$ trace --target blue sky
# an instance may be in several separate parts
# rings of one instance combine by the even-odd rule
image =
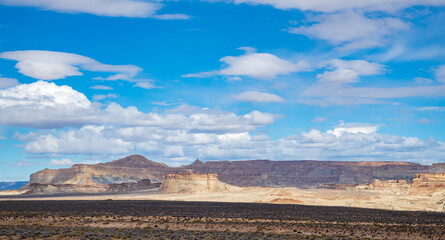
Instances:
[[[194,1],[80,0],[0,0],[0,181],[27,180],[30,173],[46,168],[68,167],[76,163],[104,162],[135,153],[142,154],[153,160],[176,166],[191,163],[196,157],[204,161],[254,159],[292,160],[407,161],[428,164],[445,161],[445,60],[444,1],[410,1],[274,0]]]

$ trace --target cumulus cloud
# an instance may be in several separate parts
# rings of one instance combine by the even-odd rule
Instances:
[[[157,15],[157,11],[163,7],[163,4],[156,2],[152,2],[133,0],[0,0],[0,4],[15,6],[36,7],[45,10],[49,10],[59,12],[75,14],[80,13],[85,13],[102,16],[113,17],[122,17],[143,18],[152,17],[160,19],[188,19],[189,17],[184,14],[169,14]]]
[[[59,160],[55,159],[52,159],[49,164],[49,165],[60,166],[70,166],[74,164],[76,164],[71,160],[66,158],[64,159]]]
[[[18,80],[13,78],[8,78],[2,77],[1,73],[0,75],[0,89],[3,88],[8,88],[19,84]]]
[[[350,11],[338,13],[318,16],[314,19],[315,23],[309,26],[302,26],[294,28],[290,28],[289,31],[291,33],[304,35],[311,38],[320,39],[328,41],[335,45],[341,46],[344,50],[363,48],[367,48],[387,45],[389,42],[386,37],[394,34],[395,32],[409,30],[409,25],[408,24],[399,19],[390,17],[378,18],[369,18],[356,12]]]
[[[234,96],[237,100],[247,102],[266,103],[284,103],[285,101],[283,98],[277,95],[269,93],[254,91],[248,91],[244,92]]]
[[[42,133],[26,138],[26,150],[31,153],[82,154],[128,154],[135,151],[148,153],[153,158],[166,161],[177,160],[191,161],[196,157],[207,160],[216,159],[251,159],[258,158],[303,160],[339,160],[410,161],[426,163],[439,162],[444,161],[445,143],[431,138],[423,140],[413,137],[397,136],[377,133],[380,125],[361,123],[342,123],[324,132],[313,129],[298,135],[293,135],[273,140],[266,135],[252,135],[248,132],[230,133],[195,133],[185,130],[146,127],[88,126],[75,130],[61,130],[56,133]]]
[[[82,153],[87,154],[98,154],[102,153],[115,154],[122,154],[131,152],[134,148],[133,144],[117,139],[111,139],[99,133],[105,128],[102,126],[85,126],[78,130],[70,130],[65,132],[61,132],[56,136],[50,134],[48,135],[40,135],[27,144],[25,148],[27,152],[36,154],[41,153],[53,153],[76,154]]]
[[[272,79],[279,75],[286,75],[295,72],[307,71],[310,68],[308,63],[304,61],[300,61],[295,63],[287,60],[282,59],[270,53],[257,53],[255,48],[243,47],[239,50],[244,50],[246,54],[239,56],[227,56],[220,59],[226,67],[217,71],[204,72],[193,74],[186,74],[182,77],[208,77],[217,75],[233,77],[246,76],[261,79]]]
[[[332,134],[338,137],[346,133],[361,133],[368,134],[375,133],[379,129],[378,125],[371,124],[355,123],[350,123],[346,124],[342,122],[338,125],[332,130],[328,130],[327,132],[328,134]]]
[[[131,126],[156,126],[160,127],[188,129],[195,132],[234,132],[251,131],[257,127],[273,123],[274,119],[273,114],[255,111],[242,115],[237,115],[231,112],[195,107],[188,107],[188,112],[180,111],[184,106],[163,113],[141,112],[136,108],[131,106],[124,108],[114,102],[103,107],[99,104],[91,103],[84,95],[68,86],[58,86],[53,83],[40,81],[30,84],[23,84],[8,89],[0,90],[0,124],[41,128],[54,128],[72,126],[112,124]]]
[[[375,63],[371,63],[363,60],[349,60],[347,61],[339,59],[332,59],[322,63],[322,66],[328,69],[322,73],[317,75],[318,80],[319,78],[318,84],[329,85],[344,85],[358,82],[361,76],[369,76],[382,74],[384,72],[385,66],[380,64]]]
[[[55,84],[42,81],[38,81],[31,84],[23,84],[3,90],[0,90],[0,109],[9,109],[7,108],[26,106],[36,109],[40,109],[48,107],[65,106],[80,109],[86,109],[91,106],[91,102],[81,93],[76,91],[68,86],[58,86]]]
[[[142,69],[134,65],[110,65],[101,63],[91,58],[76,54],[50,51],[29,50],[27,51],[20,51],[4,52],[0,54],[0,58],[17,61],[18,62],[15,66],[23,75],[42,80],[53,80],[62,79],[71,76],[80,76],[84,74],[80,70],[99,72],[110,72],[116,74],[100,79],[109,80],[128,80],[133,78]]]

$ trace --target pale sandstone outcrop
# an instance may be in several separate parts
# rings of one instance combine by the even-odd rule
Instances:
[[[343,189],[348,189],[358,191],[369,191],[401,195],[425,195],[425,196],[434,194],[436,196],[445,196],[445,173],[419,173],[421,174],[416,174],[412,182],[410,182],[403,180],[394,180],[382,181],[376,178],[372,183],[366,184],[360,184],[353,187],[349,187],[345,186]]]
[[[416,174],[413,180],[411,191],[410,193],[413,195],[429,195],[435,193],[444,193],[445,189],[445,173],[438,173],[430,174],[422,173],[420,174]]]
[[[411,189],[412,183],[405,180],[394,180],[382,181],[378,179],[375,179],[372,183],[366,184],[360,184],[353,188],[354,190],[367,191],[381,192],[395,194],[401,195],[405,195],[409,194]]]
[[[169,171],[169,167],[164,164],[151,161],[140,155],[132,155],[122,159],[106,163],[92,164],[93,165],[83,164],[75,164],[70,168],[53,170],[47,169],[31,174],[30,179],[30,183],[52,184],[67,184],[90,185],[94,185],[137,182],[143,179],[149,179],[153,182],[161,182],[166,173]]]
[[[197,174],[189,172],[185,173],[171,173],[166,175],[164,180],[161,186],[158,191],[158,193],[208,193],[226,191],[233,190],[238,188],[225,183],[219,181],[217,174]]]
[[[21,189],[20,188],[21,192],[16,194],[36,195],[41,194],[59,194],[74,193],[78,194],[91,193],[116,193],[139,192],[159,188],[160,183],[153,183],[148,179],[144,179],[136,183],[130,183],[108,184],[51,184],[31,183],[27,186]],[[2,192],[1,191],[0,195],[7,195]]]

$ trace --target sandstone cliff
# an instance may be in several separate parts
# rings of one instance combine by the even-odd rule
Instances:
[[[410,193],[412,186],[412,182],[409,182],[405,180],[392,180],[382,181],[378,179],[375,179],[372,183],[366,184],[361,184],[356,186],[352,188],[353,190],[364,191],[370,191],[386,193],[401,195],[405,195],[410,194]]]
[[[445,197],[445,173],[421,173],[415,175],[413,181],[397,180],[391,180],[383,181],[376,178],[372,183],[352,185],[330,184],[324,185],[326,188],[340,190],[368,191],[391,194],[404,195],[421,195],[425,196],[432,195],[442,196]]]
[[[203,163],[199,160],[192,164],[181,167],[187,169],[191,169],[198,173],[216,173],[221,181],[238,186],[252,186],[285,187],[312,188],[325,184],[344,184],[348,185],[370,183],[375,179],[386,180],[401,180],[412,181],[414,175],[421,172],[430,173],[441,172],[445,172],[445,164],[434,164],[431,166],[414,163],[404,162],[358,162],[336,161],[279,161],[261,160],[239,161],[210,161]]]
[[[162,182],[167,173],[183,172],[192,169],[194,173],[211,174],[217,174],[220,180],[231,185],[242,186],[283,187],[314,188],[327,184],[350,185],[372,183],[376,178],[383,181],[392,180],[401,180],[412,181],[415,174],[422,173],[445,173],[445,163],[434,164],[430,166],[413,163],[401,162],[357,162],[335,161],[280,161],[260,160],[238,161],[209,161],[204,163],[198,160],[192,164],[176,168],[151,161],[140,155],[132,155],[109,163],[92,164],[77,164],[67,169],[50,170],[46,169],[30,175],[30,183],[55,184],[74,184],[94,185],[137,182],[143,179],[149,179],[153,182]]]
[[[161,186],[158,191],[158,193],[208,193],[226,191],[230,190],[234,190],[236,187],[220,182],[216,174],[196,174],[189,172],[184,173],[175,173],[167,174]]]
[[[87,164],[76,164],[68,169],[60,169],[54,170],[46,169],[30,175],[30,183],[55,184],[92,185],[109,184],[118,183],[137,182],[143,179],[149,179],[153,182],[161,182],[168,171],[171,168],[164,164],[151,161],[140,155],[132,155],[122,159],[106,163],[102,163],[89,165]]]
[[[56,184],[34,183],[30,183],[26,188],[20,189],[22,190],[21,194],[29,195],[44,194],[53,194],[92,193],[125,193],[145,191],[159,188],[162,183],[153,183],[148,179],[144,179],[136,183],[103,184],[99,185],[100,184]]]
[[[421,174],[417,174],[414,178],[412,185],[411,192],[411,194],[416,195],[430,195],[434,193],[442,193],[445,198],[445,173],[428,174],[422,173]]]

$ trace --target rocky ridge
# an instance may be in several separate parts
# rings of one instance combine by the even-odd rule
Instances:
[[[51,194],[83,193],[120,193],[137,192],[160,188],[161,183],[153,183],[148,179],[144,179],[136,183],[131,182],[129,183],[103,184],[100,185],[96,184],[91,185],[89,184],[57,184],[35,183],[31,183],[22,190],[27,190],[23,193],[26,195]]]
[[[325,188],[359,190],[376,191],[390,191],[397,188],[401,195],[407,192],[428,194],[442,188],[442,178],[432,177],[432,174],[445,174],[445,162],[431,165],[424,165],[406,162],[357,162],[335,161],[281,161],[259,160],[237,161],[214,161],[202,162],[198,159],[192,164],[179,167],[170,167],[164,164],[151,161],[140,155],[133,155],[111,162],[95,164],[75,164],[70,168],[53,170],[47,169],[32,174],[30,178],[30,185],[39,186],[40,190],[45,183],[48,190],[52,184],[58,189],[76,189],[80,191],[92,191],[94,185],[101,191],[112,191],[102,185],[115,185],[115,192],[124,191],[129,191],[131,183],[137,183],[144,179],[148,179],[153,183],[162,183],[167,174],[167,180],[185,181],[184,176],[174,175],[180,173],[207,174],[205,183],[198,183],[197,175],[191,175],[198,188],[207,184],[212,185],[212,178],[217,175],[216,179],[229,185],[241,187],[285,187],[308,188]],[[413,176],[420,173],[424,175],[418,178]],[[119,188],[117,184],[124,184]]]

